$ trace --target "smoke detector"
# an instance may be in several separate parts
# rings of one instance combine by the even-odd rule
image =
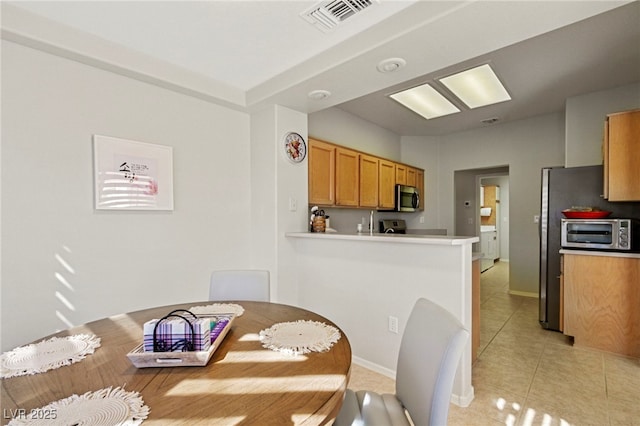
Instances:
[[[311,99],[316,100],[323,100],[331,96],[331,92],[325,90],[319,89],[321,90],[313,90],[308,93],[308,97]]]
[[[380,0],[327,0],[316,4],[299,15],[304,19],[323,32],[327,32],[331,31],[347,19],[363,11],[370,6],[377,3]]]

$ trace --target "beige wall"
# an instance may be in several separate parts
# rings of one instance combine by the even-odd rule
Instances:
[[[566,103],[566,167],[576,167],[603,164],[602,147],[605,115],[612,113],[640,108],[640,83],[620,87],[610,90],[601,91],[578,96],[568,99]]]
[[[251,228],[243,225],[250,222],[251,184],[249,129],[248,115],[12,43],[2,41],[2,306],[2,351],[26,343],[72,324],[79,324],[106,316],[147,307],[207,298],[210,271],[219,268],[248,267],[251,263]],[[92,134],[99,134],[173,146],[175,209],[167,212],[96,211],[93,207]]]

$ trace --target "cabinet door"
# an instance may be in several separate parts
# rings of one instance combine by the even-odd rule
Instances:
[[[308,185],[309,204],[327,205],[331,205],[335,204],[335,164],[336,146],[309,138]]]
[[[609,115],[608,120],[608,138],[605,142],[605,146],[608,146],[608,155],[604,157],[609,161],[605,167],[608,173],[608,201],[640,201],[640,110],[631,112]]]
[[[359,202],[359,156],[358,152],[346,149],[341,147],[336,147],[336,205],[343,206],[358,206]]]
[[[395,168],[396,167],[394,162],[382,159],[379,159],[379,208],[389,208],[391,209],[395,207],[395,177],[396,173]]]
[[[417,169],[416,174],[416,186],[418,190],[419,198],[419,210],[424,210],[425,208],[425,202],[426,202],[425,198],[424,183],[425,185],[424,178],[424,171]]]
[[[396,168],[395,166],[396,172],[396,184],[406,185],[407,183],[407,167],[404,165],[400,164],[396,164]]]
[[[574,345],[589,347],[634,357],[640,357],[640,311],[638,307],[640,303],[640,259],[632,258],[564,254],[563,258],[564,294],[563,300],[564,308],[564,334],[574,336]]]
[[[379,193],[378,194],[379,180],[379,158],[363,154],[360,154],[360,176],[359,199],[359,205],[362,207],[370,207],[374,208],[378,207]]]
[[[417,170],[413,168],[407,166],[406,171],[406,185],[416,187]]]

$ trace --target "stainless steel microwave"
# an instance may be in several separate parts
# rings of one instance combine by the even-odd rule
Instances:
[[[411,186],[401,185],[396,185],[395,204],[395,211],[402,212],[413,212],[419,210],[421,201],[419,196],[419,192],[417,188]]]
[[[634,251],[639,249],[640,237],[638,234],[638,222],[633,219],[561,219],[561,247],[605,250]]]

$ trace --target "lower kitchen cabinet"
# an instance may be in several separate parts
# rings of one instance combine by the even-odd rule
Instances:
[[[601,255],[585,254],[569,254],[565,252],[563,256],[564,306],[564,335],[574,336],[574,344],[629,356],[640,357],[640,258],[618,256],[614,254],[597,253]]]

